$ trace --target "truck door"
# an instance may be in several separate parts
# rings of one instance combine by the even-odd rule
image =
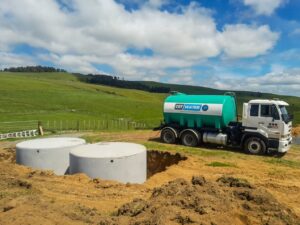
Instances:
[[[249,111],[248,116],[249,114],[249,118],[247,119],[247,123],[245,124],[247,127],[248,128],[257,128],[258,126],[259,121],[260,123],[259,112],[259,104],[250,104]]]
[[[278,110],[275,104],[261,104],[260,107],[260,119],[259,126],[268,133],[269,138],[280,138],[280,127],[281,123],[280,122],[280,118]]]

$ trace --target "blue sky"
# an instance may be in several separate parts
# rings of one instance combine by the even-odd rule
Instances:
[[[49,65],[65,69],[71,72],[92,73],[105,73],[119,76],[129,80],[151,80],[172,83],[197,85],[221,89],[258,91],[300,96],[300,0],[201,0],[197,1],[179,0],[91,0],[87,1],[77,0],[44,0],[36,1],[0,0],[0,68],[30,65]]]

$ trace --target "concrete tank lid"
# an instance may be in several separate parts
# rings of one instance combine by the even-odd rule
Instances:
[[[16,147],[22,149],[53,149],[69,147],[73,147],[78,145],[85,144],[85,140],[80,138],[68,137],[55,137],[51,138],[42,138],[25,141],[17,144]]]
[[[145,146],[139,144],[122,142],[99,142],[99,143],[84,145],[76,147],[70,151],[70,155],[71,154],[78,157],[93,158],[114,158],[125,157],[135,155],[146,151],[146,150]]]

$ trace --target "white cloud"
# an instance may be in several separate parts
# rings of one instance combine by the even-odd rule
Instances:
[[[284,0],[244,0],[244,4],[253,8],[257,14],[264,15],[271,15],[275,10],[276,9],[284,3]]]
[[[299,36],[300,34],[300,28],[297,28],[293,30],[290,34],[292,36]]]
[[[194,85],[195,83],[195,79],[194,77],[195,73],[196,72],[190,69],[181,69],[177,71],[176,72],[176,73],[172,75],[170,79],[168,79],[168,83],[174,84],[189,85]]]
[[[254,57],[258,55],[264,54],[270,49],[274,46],[279,37],[279,33],[275,33],[270,30],[269,26],[265,25],[264,26],[256,27],[249,26],[242,24],[235,25],[225,25],[223,32],[219,38],[222,45],[226,54],[231,57],[237,58],[250,57]]]
[[[203,85],[211,87],[215,87],[220,89],[235,90],[245,90],[249,91],[262,92],[282,94],[287,95],[300,96],[300,68],[290,69],[291,70],[286,69],[282,71],[271,72],[261,76],[244,77],[230,76],[214,76]]]
[[[271,71],[274,73],[281,73],[285,71],[286,69],[286,67],[280,64],[272,64],[271,67]]]
[[[0,65],[0,69],[2,69],[10,67],[15,67],[27,65],[29,66],[31,65],[35,65],[34,60],[31,59],[31,57],[24,55],[19,55],[11,53],[4,52],[0,52],[0,60],[1,64]]]
[[[150,7],[153,7],[158,8],[168,3],[170,1],[168,0],[149,0],[148,3]]]
[[[266,53],[272,49],[280,35],[272,31],[267,25],[259,26],[240,24],[225,25],[223,30],[218,30],[216,23],[210,11],[195,3],[180,7],[180,12],[159,11],[160,6],[169,1],[163,0],[156,0],[144,1],[138,10],[127,11],[123,5],[111,0],[63,0],[73,10],[69,10],[60,5],[54,0],[35,1],[31,0],[0,0],[0,52],[8,52],[17,44],[27,44],[31,46],[46,49],[50,53],[32,56],[36,61],[43,60],[50,61],[57,66],[76,72],[89,73],[100,72],[95,65],[100,64],[110,65],[116,72],[127,79],[158,80],[166,80],[177,83],[193,83],[193,74],[187,74],[187,68],[197,65],[209,58],[224,54],[231,58],[255,57]],[[127,48],[146,49],[151,49],[154,55],[142,56],[126,53]],[[165,68],[174,68],[180,71],[178,75],[168,74]],[[32,64],[31,58],[28,62],[22,56],[18,64]],[[16,55],[7,59],[11,59],[12,65],[17,59]],[[1,66],[5,65],[2,60]]]
[[[136,5],[140,7],[149,7],[160,8],[162,6],[167,4],[171,2],[173,0],[120,0],[118,1],[122,3],[123,4],[130,4],[128,5],[132,4]]]
[[[50,61],[57,65],[60,65],[64,68],[71,72],[92,73],[101,72],[94,68],[92,64],[106,64],[112,66],[120,76],[124,76],[128,79],[145,79],[150,80],[149,78],[158,76],[162,77],[167,75],[167,73],[162,71],[167,67],[179,68],[191,66],[193,63],[187,60],[176,58],[156,56],[152,57],[148,56],[136,56],[124,53],[121,53],[111,57],[100,57],[92,55],[69,55],[49,54],[42,54],[37,57],[44,61]]]
[[[54,53],[61,54],[95,55],[99,57],[112,56],[122,52],[129,47],[142,48],[150,48],[158,55],[196,60],[218,56],[223,49],[239,48],[240,44],[244,45],[249,44],[249,38],[243,36],[238,39],[238,46],[223,40],[221,47],[218,41],[218,37],[224,34],[217,31],[215,22],[207,10],[194,3],[184,8],[183,14],[172,13],[152,8],[146,7],[130,12],[126,11],[122,5],[110,0],[97,0],[84,1],[76,0],[70,1],[75,12],[68,12],[61,10],[59,6],[54,0],[38,1],[25,0],[21,2],[17,0],[2,0],[0,4],[0,25],[1,31],[0,46],[11,46],[17,43],[27,43],[33,46],[45,48]],[[274,34],[266,27],[248,27],[240,25],[225,27],[225,36],[234,29],[234,36],[246,32],[254,37],[250,41],[256,41],[256,37],[266,45],[261,49],[246,49],[242,56],[255,56],[263,53],[274,45]],[[267,34],[266,41],[261,35]]]

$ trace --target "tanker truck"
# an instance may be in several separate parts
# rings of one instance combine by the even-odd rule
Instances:
[[[238,121],[236,98],[234,93],[226,93],[223,95],[189,95],[177,92],[174,92],[165,99],[163,108],[164,122],[156,130],[161,130],[161,140],[166,143],[173,144],[178,142],[186,146],[194,147],[194,146],[210,144],[242,148],[249,154],[261,155],[271,151],[276,151],[283,154],[289,150],[292,140],[291,132],[292,126],[292,115],[288,114],[287,109],[288,103],[277,99],[271,100],[261,99],[251,100],[247,103],[243,103],[242,120]]]

